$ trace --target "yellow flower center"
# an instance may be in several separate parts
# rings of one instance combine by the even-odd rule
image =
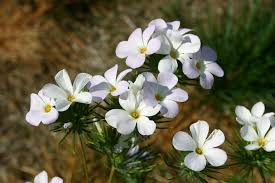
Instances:
[[[177,59],[178,55],[177,51],[176,50],[172,50],[170,53],[170,55],[173,59]]]
[[[257,142],[260,147],[264,147],[266,144],[266,139],[264,138],[259,138],[257,141]]]
[[[158,94],[157,95],[156,93],[155,98],[157,101],[161,101],[162,100],[162,96]]]
[[[115,92],[117,90],[116,87],[112,86],[111,91],[111,92]]]
[[[44,107],[44,111],[47,113],[51,111],[52,106],[48,104]]]
[[[147,48],[145,47],[141,47],[140,49],[139,47],[139,51],[141,54],[145,54],[147,52]]]
[[[133,112],[131,112],[131,116],[136,119],[139,118],[139,113],[135,111]]]
[[[198,70],[202,70],[204,68],[204,64],[202,62],[198,62],[196,63],[196,67]]]
[[[195,151],[197,154],[202,155],[203,153],[203,149],[201,148],[196,148]]]
[[[69,95],[67,98],[67,99],[69,102],[73,102],[75,99],[76,98],[72,95]]]

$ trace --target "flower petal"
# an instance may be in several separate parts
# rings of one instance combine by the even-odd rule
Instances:
[[[64,90],[71,94],[73,93],[73,87],[69,76],[66,70],[64,69],[60,71],[55,75],[55,80],[58,85]]]
[[[45,104],[39,95],[32,93],[30,96],[30,110],[33,111],[43,111],[44,109]]]
[[[129,41],[122,41],[117,45],[116,49],[115,53],[116,51],[116,56],[120,58],[125,58],[132,52],[128,49],[130,48],[128,42]]]
[[[194,53],[198,51],[199,51],[201,44],[201,42],[198,36],[191,34],[185,34],[184,33],[183,38],[184,43],[180,45],[180,47],[178,49],[179,53]],[[179,34],[181,35],[180,32]]]
[[[175,74],[167,72],[162,72],[160,73],[159,73],[157,78],[158,82],[160,85],[168,87],[170,89],[171,89],[177,84],[178,80],[177,76]]]
[[[204,148],[208,149],[212,148],[217,147],[224,143],[225,139],[224,133],[220,130],[215,129],[214,131],[213,129],[213,131],[206,140],[205,145],[204,143]]]
[[[131,34],[128,39],[128,43],[134,45],[132,44],[139,46],[143,46],[143,43],[142,32],[141,28],[138,28],[134,30]]]
[[[117,82],[120,82],[128,73],[132,71],[132,69],[127,69],[123,71],[119,74],[118,74],[117,78]]]
[[[159,72],[168,72],[173,73],[177,70],[178,66],[178,64],[176,60],[172,58],[168,55],[161,59],[158,65],[158,68]]]
[[[91,88],[101,83],[106,82],[108,81],[102,76],[100,75],[96,75],[94,76],[90,79],[90,88]]]
[[[85,73],[79,73],[76,77],[74,81],[73,86],[74,94],[76,94],[80,92],[88,83],[91,79],[93,77],[89,74]]]
[[[149,23],[149,27],[150,26],[154,25],[156,30],[156,31],[160,31],[159,30],[167,28],[167,24],[166,23],[163,19],[159,18],[154,20],[153,20]]]
[[[194,171],[201,171],[205,168],[206,164],[206,160],[204,156],[203,155],[199,155],[194,152],[193,152],[191,153],[190,153],[186,156],[184,160],[184,164],[190,169]]]
[[[161,46],[161,42],[159,38],[157,37],[155,38],[154,38],[150,40],[149,41],[147,46],[147,50],[146,54],[149,55],[150,55],[157,52],[160,48]]]
[[[86,104],[90,104],[92,101],[92,97],[91,93],[87,92],[81,92],[75,97],[77,98],[73,101],[76,102]]]
[[[145,55],[143,54],[136,54],[132,55],[129,55],[126,60],[126,65],[133,69],[140,67],[144,64],[145,60]]]
[[[251,114],[257,117],[262,117],[263,113],[264,115],[265,108],[265,104],[264,106],[263,102],[259,102],[254,105],[253,106],[251,110]]]
[[[56,109],[54,108],[52,108],[50,112],[46,113],[43,113],[41,120],[42,123],[45,124],[50,124],[54,122],[58,119],[58,115],[59,115]]]
[[[225,151],[218,148],[212,148],[205,150],[204,154],[207,160],[211,165],[215,167],[223,165],[226,161],[227,159],[227,155]]]
[[[258,137],[258,135],[254,128],[250,125],[246,125],[242,127],[240,131],[241,136],[244,140],[252,142],[252,141],[256,141]]]
[[[224,72],[220,66],[215,62],[205,62],[206,70],[213,74],[214,75],[219,77],[223,77],[224,73]]]
[[[184,90],[179,88],[175,88],[177,89],[174,89],[170,92],[173,92],[167,96],[166,97],[165,99],[172,100],[178,102],[184,102],[188,100],[188,93]]]
[[[262,118],[257,122],[256,123],[258,134],[258,136],[262,137],[266,137],[265,136],[270,127],[270,122],[268,118]]]
[[[34,179],[34,183],[48,183],[48,175],[46,171],[43,171],[41,172],[37,175],[36,175]]]
[[[137,103],[137,99],[133,92],[129,92],[125,93],[126,94],[120,96],[119,99],[119,103],[124,110],[131,112],[135,110],[136,108]]]
[[[116,90],[112,92],[111,93],[112,96],[119,96],[120,95],[128,90],[129,83],[125,81],[121,81],[115,86],[116,88]]]
[[[180,26],[180,21],[173,21],[171,22],[167,22],[168,28],[175,30],[178,30]]]
[[[109,83],[113,85],[117,84],[116,83],[117,73],[118,69],[118,65],[116,63],[116,65],[109,69],[104,73],[104,76]]]
[[[183,29],[179,29],[180,34],[184,35],[185,34],[191,31],[192,31],[192,29],[182,28]]]
[[[194,151],[196,147],[196,144],[192,138],[189,134],[185,132],[180,131],[176,133],[173,137],[172,143],[175,149],[179,150],[180,151]]]
[[[205,89],[211,89],[213,85],[214,81],[214,77],[213,76],[210,72],[206,71],[200,75],[200,85]]]
[[[105,114],[105,119],[107,123],[111,126],[115,128],[117,128],[117,124],[121,121],[126,121],[130,120],[129,114],[125,110],[119,109],[113,109],[109,111]]]
[[[143,39],[143,44],[146,45],[148,44],[146,43],[148,43],[150,38],[154,32],[155,30],[155,26],[153,25],[149,26],[143,31],[142,37]]]
[[[144,116],[141,116],[137,121],[137,126],[138,132],[142,135],[152,135],[154,132],[156,128],[156,126],[155,122]]]
[[[59,87],[53,84],[47,84],[43,86],[42,90],[44,91],[45,95],[47,95],[49,97],[57,99],[66,99],[67,97],[67,95],[65,91]]]
[[[209,130],[209,126],[207,122],[206,121],[202,121],[200,120],[195,123],[194,123],[190,126],[190,130],[193,138],[197,144],[199,148],[200,147],[203,147],[203,143],[204,144],[208,134]]]
[[[270,141],[269,143],[268,141],[264,148],[266,150],[264,151],[270,152],[275,151],[275,141]]]
[[[201,55],[203,59],[203,60],[208,61],[215,61],[217,60],[217,56],[215,50],[212,49],[212,48],[205,46],[204,45],[201,49]]]
[[[179,112],[179,108],[178,104],[174,101],[170,100],[165,100],[161,102],[161,105],[162,107],[160,111],[163,116],[167,118],[173,118],[177,116]]]
[[[269,132],[267,134],[265,138],[266,140],[271,141],[275,141],[275,127],[274,127],[272,128],[271,128]]]
[[[72,103],[65,99],[57,99],[56,102],[56,106],[55,106],[57,110],[58,111],[62,111],[60,112],[65,111],[70,107],[71,104]]]
[[[247,150],[256,150],[260,149],[260,146],[256,143],[251,143],[253,144],[246,145],[245,148]]]
[[[242,125],[246,124],[250,124],[251,113],[250,112],[246,107],[242,106],[238,106],[240,105],[236,106],[235,110],[235,114],[236,114],[238,120],[237,121]]]
[[[127,135],[133,132],[136,126],[136,122],[134,120],[130,119],[128,120],[120,120],[117,124],[117,131],[122,134],[125,135]]]
[[[63,180],[59,177],[53,177],[50,182],[51,183],[63,183]]]
[[[39,126],[40,122],[41,122],[41,118],[43,114],[42,112],[38,111],[29,111],[26,115],[25,120],[30,124],[34,126]]]
[[[194,65],[192,60],[190,60],[182,62],[182,70],[185,75],[189,78],[192,79],[197,78],[200,74],[199,72]]]

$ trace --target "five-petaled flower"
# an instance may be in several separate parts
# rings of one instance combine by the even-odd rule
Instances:
[[[196,52],[200,49],[201,43],[199,37],[195,35],[191,34],[183,34],[179,31],[175,30],[171,30],[169,29],[165,35],[161,36],[160,37],[161,42],[161,46],[157,53],[159,54],[166,55],[160,61],[158,65],[158,70],[161,72],[172,72],[172,73],[176,71],[178,67],[178,65],[177,61],[179,61],[183,63],[186,61],[190,60],[191,54]]]
[[[32,125],[37,126],[42,122],[44,124],[48,124],[52,123],[56,121],[58,117],[58,113],[56,109],[54,108],[55,102],[54,100],[44,95],[43,90],[40,90],[38,94],[39,95],[32,93],[31,96],[30,110],[26,115],[26,121]]]
[[[138,28],[129,36],[128,41],[123,41],[119,43],[116,49],[116,55],[120,58],[125,58],[127,57],[126,61],[126,65],[134,69],[140,67],[144,64],[146,57],[147,56],[155,53],[159,50],[161,43],[159,39],[160,38],[151,38],[153,33],[154,33],[155,27],[156,26],[149,26],[142,32],[141,28]]]
[[[223,165],[227,161],[227,156],[226,152],[216,147],[217,147],[224,143],[225,137],[221,130],[215,130],[207,137],[209,130],[209,126],[207,122],[203,121],[198,121],[190,126],[190,130],[192,135],[192,137],[187,133],[182,131],[178,132],[174,135],[172,143],[173,143],[174,148],[180,151],[192,151],[184,158],[184,164],[190,169],[196,171],[202,171],[206,167],[207,161],[213,166],[215,167]]]
[[[143,96],[144,100],[147,104],[152,106],[161,105],[161,109],[160,111],[163,116],[169,118],[174,118],[179,112],[179,108],[177,102],[184,102],[188,99],[188,95],[187,92],[179,88],[175,88],[176,85],[178,81],[178,78],[173,73],[161,72],[160,74],[159,72],[157,79],[156,79],[152,73],[148,73],[145,75],[146,81],[144,84],[143,92]]]
[[[56,103],[56,109],[59,111],[66,111],[70,106],[73,102],[83,103],[86,104],[90,104],[92,99],[92,97],[90,93],[85,91],[82,91],[87,84],[90,80],[92,76],[86,73],[79,73],[76,77],[74,81],[73,86],[72,84],[69,76],[66,70],[64,69],[56,73],[55,80],[58,85],[58,86],[54,84],[46,84],[43,88],[44,92],[45,90],[45,95],[55,99]]]
[[[48,183],[48,175],[46,171],[43,171],[41,172],[37,175],[36,175],[34,179],[34,183]],[[59,177],[53,177],[50,181],[49,183],[63,183],[63,180]],[[27,182],[25,183],[29,183],[31,182]]]
[[[126,81],[121,80],[128,74],[128,73],[132,71],[132,69],[127,69],[123,71],[119,74],[117,76],[118,67],[117,63],[116,65],[108,70],[104,73],[104,77],[99,75],[94,76],[91,80],[89,89],[93,99],[93,101],[98,102],[100,102],[105,99],[108,94],[111,94],[112,96],[116,96],[120,95],[128,90],[128,85],[130,84]]]
[[[275,151],[275,129],[274,127],[270,129],[270,120],[267,118],[262,118],[254,124],[256,124],[255,128],[254,126],[248,125],[244,126],[241,131],[241,135],[244,140],[249,142],[251,143],[246,146],[245,145],[245,149],[250,150],[256,150],[262,148],[266,151],[268,152]]]
[[[149,117],[156,115],[159,111],[160,110],[160,106],[158,105],[154,107],[149,106],[145,104],[139,91],[136,96],[132,91],[130,91],[120,96],[119,101],[120,106],[121,105],[122,109],[113,109],[107,112],[105,116],[105,118],[108,124],[113,127],[117,129],[118,132],[125,135],[133,132],[136,126],[137,126],[138,132],[142,135],[152,135],[156,129],[156,125],[154,121],[150,120]]]
[[[275,126],[275,121],[274,112],[264,113],[265,111],[265,104],[264,106],[263,102],[256,102],[258,103],[254,104],[250,111],[245,107],[240,105],[236,106],[235,111],[237,118],[236,116],[236,120],[239,124],[244,125],[251,125],[255,127],[257,121],[261,120],[261,118],[267,118],[270,120],[271,124],[271,126]]]
[[[221,67],[216,63],[217,57],[217,56],[214,50],[208,47],[204,46],[198,52],[192,55],[192,59],[188,60],[184,62],[182,68],[183,72],[187,77],[192,79],[196,78],[200,76],[200,85],[205,89],[211,89],[213,85],[214,81],[214,79],[213,75],[218,76],[216,77],[221,77],[225,74],[224,73]]]

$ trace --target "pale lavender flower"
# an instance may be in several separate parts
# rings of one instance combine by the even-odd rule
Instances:
[[[140,67],[144,64],[146,57],[147,56],[157,52],[160,47],[161,43],[159,39],[157,38],[151,38],[153,33],[154,33],[155,27],[156,26],[149,26],[142,32],[142,28],[138,28],[129,36],[128,41],[123,41],[119,43],[116,49],[116,55],[120,58],[125,58],[127,57],[126,61],[126,65],[134,69]]]
[[[100,102],[103,100],[110,94],[113,96],[118,96],[127,91],[128,89],[129,83],[126,81],[122,80],[128,73],[132,71],[132,69],[127,69],[123,71],[119,74],[117,74],[118,69],[118,65],[117,64],[111,68],[104,73],[104,77],[99,75],[94,76],[91,80],[89,89],[94,101],[96,102]]]
[[[160,74],[159,72],[157,79],[155,78],[153,74],[149,73],[145,73],[146,82],[144,83],[143,94],[144,100],[147,104],[152,106],[161,105],[161,109],[160,111],[163,116],[169,118],[174,118],[179,112],[179,108],[177,102],[184,102],[188,99],[188,95],[187,92],[179,88],[175,88],[176,85],[178,81],[178,78],[172,73],[161,72]]]
[[[40,123],[41,122],[44,124],[48,124],[52,123],[56,121],[58,117],[58,113],[56,109],[54,107],[55,103],[54,99],[52,99],[44,95],[43,90],[39,91],[38,95],[33,93],[31,95],[30,111],[26,114],[26,121],[30,124],[34,126],[38,126]]]
[[[186,61],[181,64],[183,64],[182,68],[183,72],[188,78],[193,79],[199,77],[200,77],[200,85],[205,89],[211,89],[213,85],[214,81],[214,79],[213,75],[214,75],[218,77],[223,77],[224,73],[221,67],[216,63],[217,57],[217,56],[214,50],[208,47],[204,46],[197,53],[193,54],[192,59]]]
[[[155,31],[153,35],[153,37],[154,37],[165,34],[168,29],[175,30],[179,30],[180,25],[180,21],[165,22],[163,19],[159,18],[157,19],[152,20],[149,24],[149,26],[155,26]]]

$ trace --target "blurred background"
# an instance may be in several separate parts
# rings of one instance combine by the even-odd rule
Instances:
[[[232,139],[235,129],[234,108],[238,103],[250,107],[261,99],[267,106],[267,111],[275,111],[275,18],[275,3],[271,0],[233,0],[229,1],[219,0],[157,0],[153,1],[143,0],[135,1],[121,0],[0,0],[0,7],[0,101],[1,126],[0,131],[0,182],[10,182],[14,183],[32,180],[36,174],[45,169],[52,176],[57,175],[64,178],[65,182],[81,182],[83,175],[82,167],[77,156],[72,153],[71,141],[69,137],[63,144],[59,145],[60,136],[50,132],[48,128],[42,125],[36,128],[32,127],[25,122],[25,114],[29,108],[29,94],[38,91],[46,82],[53,82],[55,73],[64,68],[74,77],[77,72],[87,72],[93,75],[102,73],[117,62],[124,68],[124,61],[115,57],[115,48],[119,41],[127,39],[130,33],[137,27],[145,27],[152,19],[162,18],[168,21],[181,20],[181,27],[192,28],[201,39],[204,44],[214,48],[218,55],[218,62],[225,71],[225,76],[220,79],[215,78],[214,88],[210,91],[203,90],[199,87],[185,88],[189,91],[190,99],[182,105],[182,111],[173,123],[174,129],[161,131],[149,139],[153,146],[161,151],[166,152],[171,149],[171,138],[175,131],[188,127],[190,123],[202,118],[211,123],[212,128],[220,128],[225,131],[227,138]],[[89,174],[93,175],[94,182],[105,182],[109,172],[105,159],[89,151]],[[154,182],[167,182],[164,177],[165,172],[161,169],[152,173],[149,178]],[[232,177],[237,170],[223,172],[223,177]]]

